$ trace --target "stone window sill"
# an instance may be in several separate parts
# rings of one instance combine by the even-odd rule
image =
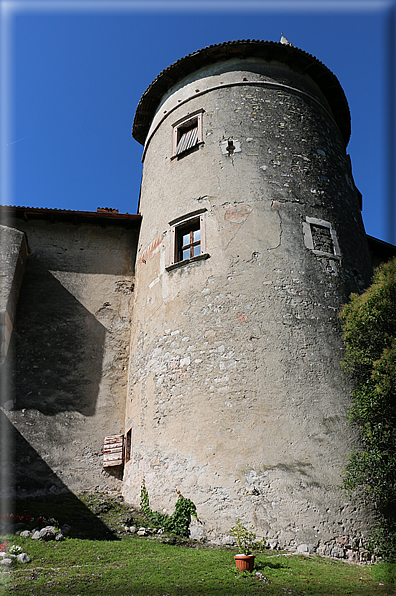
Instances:
[[[170,265],[165,268],[168,272],[181,267],[185,265],[191,264],[200,261],[205,260],[210,257],[209,253],[205,253],[198,255],[189,259],[183,260]]]

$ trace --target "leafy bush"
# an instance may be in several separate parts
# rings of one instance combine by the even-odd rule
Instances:
[[[342,320],[346,350],[343,367],[351,376],[354,385],[352,406],[349,415],[349,421],[358,427],[362,447],[352,453],[347,464],[342,484],[349,494],[354,493],[359,494],[374,505],[379,515],[379,524],[370,541],[373,551],[389,559],[396,560],[396,410],[395,406],[396,394],[396,257],[376,270],[372,285],[361,295],[352,294],[350,302],[344,306],[340,316]]]
[[[265,546],[265,539],[256,542],[256,534],[252,531],[254,528],[253,526],[249,529],[244,526],[238,518],[236,524],[236,525],[231,528],[229,533],[235,538],[240,554],[250,555],[255,551],[261,552]]]
[[[164,530],[185,538],[189,538],[189,528],[191,521],[191,517],[195,517],[199,521],[196,510],[196,506],[190,499],[186,498],[178,491],[178,499],[175,505],[175,512],[171,515],[152,511],[149,505],[149,496],[143,480],[141,488],[141,497],[140,504],[141,510],[146,516],[152,525],[159,528],[164,528]]]

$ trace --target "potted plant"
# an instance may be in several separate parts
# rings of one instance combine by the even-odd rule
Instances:
[[[264,548],[265,542],[264,538],[260,541],[256,542],[256,534],[251,530],[255,529],[251,526],[250,530],[243,525],[239,519],[237,519],[236,525],[231,528],[229,533],[235,538],[238,547],[239,553],[234,556],[237,567],[239,571],[253,571],[255,556],[252,551],[260,551]]]

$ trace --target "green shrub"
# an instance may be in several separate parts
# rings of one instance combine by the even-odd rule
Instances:
[[[251,555],[254,552],[261,552],[265,547],[265,541],[264,537],[261,541],[256,541],[256,535],[253,531],[254,529],[253,524],[249,529],[244,526],[238,518],[235,526],[231,527],[229,532],[235,539],[239,550],[239,554]]]
[[[149,504],[149,496],[143,480],[141,488],[141,497],[140,504],[141,510],[146,516],[152,525],[159,528],[164,528],[165,531],[172,533],[185,538],[189,538],[189,528],[191,521],[191,517],[195,517],[199,522],[195,505],[191,500],[186,498],[178,491],[178,499],[175,505],[175,512],[171,515],[152,511]]]
[[[349,494],[359,494],[374,505],[378,513],[379,524],[371,539],[372,550],[383,557],[396,560],[396,346],[396,258],[376,269],[372,285],[361,295],[352,294],[350,302],[344,306],[340,316],[343,326],[346,351],[342,366],[351,376],[354,385],[352,406],[349,412],[349,421],[358,428],[361,439],[361,448],[353,452],[349,458],[343,480],[343,486]]]

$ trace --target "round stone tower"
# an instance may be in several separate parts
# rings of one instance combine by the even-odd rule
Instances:
[[[124,476],[124,495],[128,502],[139,503],[141,481],[144,477],[153,509],[172,511],[177,489],[195,502],[206,535],[226,534],[237,518],[256,527],[256,534],[278,541],[279,545],[307,543],[326,552],[339,536],[358,537],[366,532],[365,512],[358,506],[348,503],[339,487],[347,456],[353,448],[354,437],[345,419],[350,403],[350,390],[340,368],[343,347],[338,312],[350,293],[370,283],[371,263],[360,211],[360,195],[353,182],[349,157],[345,152],[351,130],[348,104],[338,80],[318,59],[294,47],[272,42],[247,40],[214,45],[188,55],[161,72],[140,99],[133,125],[133,137],[144,146],[140,208],[142,224],[137,256],[134,321],[126,415],[127,455]]]

